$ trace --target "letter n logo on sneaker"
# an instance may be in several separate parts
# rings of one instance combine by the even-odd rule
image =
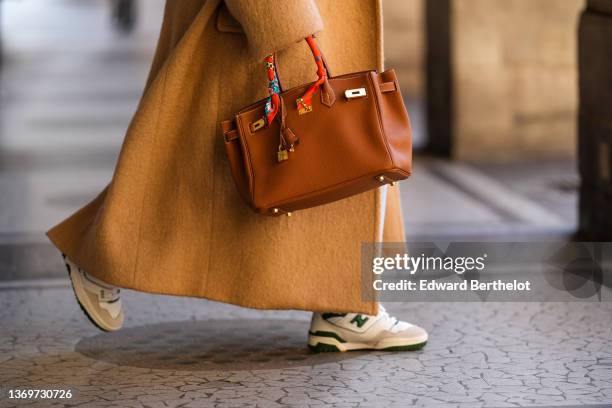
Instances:
[[[358,328],[361,328],[369,319],[369,317],[363,317],[359,314],[352,319],[350,323],[352,323],[356,324]]]

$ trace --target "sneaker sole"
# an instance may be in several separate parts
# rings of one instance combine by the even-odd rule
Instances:
[[[308,346],[310,350],[317,353],[326,352],[340,352],[366,350],[387,351],[414,351],[419,350],[425,346],[427,342],[427,337],[408,341],[401,341],[382,343],[378,343],[372,344],[364,343],[344,342],[332,337],[323,336],[309,335]]]
[[[74,294],[78,304],[82,311],[91,323],[97,328],[102,331],[107,332],[112,332],[118,330],[118,329],[108,327],[103,323],[95,318],[88,312],[87,307],[83,304],[86,303],[89,305],[89,301],[86,295],[79,292],[83,289],[77,283],[76,285],[72,275],[71,267],[65,261],[65,266],[66,266],[73,290]],[[80,295],[84,297],[83,301],[81,300]]]

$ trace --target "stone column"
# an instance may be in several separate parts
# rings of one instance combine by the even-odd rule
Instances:
[[[424,22],[423,13],[425,0],[385,0],[382,2],[384,21],[384,45],[385,65],[389,68],[394,68],[398,76],[402,88],[403,97],[420,99],[423,95],[424,73]]]
[[[612,67],[612,0],[589,0],[581,19],[579,33],[579,75],[580,97],[579,122],[579,167],[582,180],[580,196],[580,220],[581,238],[591,240],[612,241]]]
[[[577,92],[576,81],[576,25],[585,0],[427,0],[426,5],[428,50],[427,55],[429,131],[432,149],[458,159],[475,160],[511,160],[546,156],[559,157],[571,157],[575,153]]]

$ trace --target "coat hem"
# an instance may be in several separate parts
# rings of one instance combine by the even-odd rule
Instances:
[[[119,281],[112,279],[108,279],[103,275],[97,274],[95,270],[87,269],[88,273],[110,285],[118,287],[121,289],[127,289],[149,294],[186,297],[197,299],[204,299],[216,302],[230,304],[234,306],[260,310],[294,310],[316,312],[358,313],[372,315],[378,313],[378,306],[377,302],[370,302],[364,301],[363,307],[308,307],[303,305],[277,304],[272,304],[266,305],[259,302],[237,301],[226,297],[206,295],[201,294],[166,290],[155,290]],[[59,251],[78,265],[80,264],[77,257],[68,250],[66,250],[64,245],[58,239],[53,232],[55,228],[53,228],[44,233],[50,241]]]

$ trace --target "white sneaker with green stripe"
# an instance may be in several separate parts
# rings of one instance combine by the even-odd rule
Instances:
[[[353,313],[340,314],[336,313],[313,313],[309,334],[308,345],[314,352],[331,352],[357,350],[376,350],[399,351],[417,350],[423,347],[428,339],[428,334],[423,328],[397,319],[389,315],[381,304],[379,306],[379,312],[376,316]]]

